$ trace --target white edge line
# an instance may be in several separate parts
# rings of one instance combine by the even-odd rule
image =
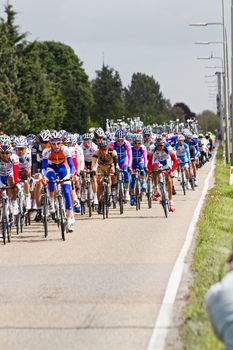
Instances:
[[[215,167],[216,151],[212,161],[211,168],[207,177],[205,180],[203,191],[195,210],[193,217],[188,230],[184,244],[177,259],[169,279],[166,290],[155,325],[147,350],[164,350],[167,334],[172,320],[172,316],[173,308],[175,302],[178,289],[181,281],[185,263],[185,259],[187,255],[193,239],[196,229],[196,225],[199,219],[199,216],[203,206],[205,199],[207,193],[209,188],[209,182]]]

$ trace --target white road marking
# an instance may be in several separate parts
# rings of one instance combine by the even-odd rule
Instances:
[[[196,208],[191,222],[188,230],[184,244],[177,259],[169,279],[164,298],[162,302],[161,306],[152,335],[149,345],[147,350],[164,350],[169,327],[171,326],[173,308],[175,301],[178,289],[181,281],[185,263],[185,259],[187,255],[193,239],[195,233],[196,227],[208,190],[209,186],[209,182],[215,167],[216,151],[211,164],[211,168],[208,175],[205,180],[203,191]]]

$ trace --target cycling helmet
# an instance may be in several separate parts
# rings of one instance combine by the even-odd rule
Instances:
[[[63,142],[69,146],[71,146],[75,144],[77,139],[76,138],[73,134],[66,132],[68,133],[64,134],[62,138]]]
[[[194,139],[197,139],[198,137],[195,133],[193,136]]]
[[[106,140],[102,140],[104,141],[100,142],[98,146],[100,147],[98,148],[107,148],[108,146],[108,141]]]
[[[143,135],[152,135],[152,128],[148,126],[149,127],[144,127],[143,130]]]
[[[51,139],[52,143],[54,141],[62,141],[62,136],[60,132],[61,131],[58,131],[54,130],[51,134]]]
[[[85,135],[84,133],[82,137],[83,141],[92,140],[93,138],[93,134],[91,133],[85,133]]]
[[[132,132],[127,132],[125,137],[128,141],[129,138],[130,140],[134,138],[134,134],[130,133]]]
[[[51,137],[51,134],[49,130],[47,129],[46,131],[45,129],[43,130],[39,133],[39,140],[41,143],[45,143],[50,141]]]
[[[24,136],[19,136],[15,141],[15,147],[26,147],[28,146],[28,142],[26,137]]]
[[[164,138],[160,135],[158,135],[156,139],[156,145],[164,145],[165,143],[165,142]]]
[[[124,139],[126,135],[125,131],[121,129],[118,129],[115,133],[115,138],[118,139]]]
[[[136,135],[133,141],[133,143],[138,143],[138,142],[142,143],[142,140],[140,135]]]
[[[185,140],[185,136],[181,134],[181,135],[178,136],[178,141],[182,140],[183,142]]]
[[[190,133],[186,135],[186,138],[192,138],[193,137],[192,134],[190,134]]]
[[[200,133],[198,136],[199,138],[203,138],[204,136],[204,135]]]
[[[12,150],[11,140],[9,136],[5,135],[4,134],[2,138],[1,136],[0,145],[0,153],[11,152]]]
[[[97,138],[101,138],[105,136],[104,130],[101,128],[96,128],[94,131],[94,137]]]

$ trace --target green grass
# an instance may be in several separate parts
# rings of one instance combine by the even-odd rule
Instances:
[[[229,166],[224,166],[222,156],[223,150],[219,146],[217,157],[217,165],[215,171],[215,186],[209,191],[207,200],[198,225],[198,234],[192,267],[194,278],[192,282],[188,304],[184,316],[184,320],[181,332],[183,350],[217,350],[225,348],[216,338],[213,333],[209,322],[203,301],[204,295],[211,285],[218,281],[222,263],[226,260],[232,247],[233,233],[233,186],[229,186]]]

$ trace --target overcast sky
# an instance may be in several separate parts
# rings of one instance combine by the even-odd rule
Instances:
[[[91,80],[95,77],[95,71],[101,68],[104,53],[105,63],[117,70],[120,74],[124,86],[129,85],[133,72],[142,72],[153,76],[160,84],[163,95],[173,103],[178,102],[185,102],[193,112],[198,113],[205,109],[215,109],[215,102],[209,102],[207,82],[216,78],[204,78],[205,75],[213,75],[217,69],[208,69],[204,66],[220,66],[218,60],[204,61],[196,60],[196,56],[209,56],[212,50],[215,56],[222,56],[222,45],[216,45],[200,46],[193,43],[197,40],[220,41],[222,37],[221,26],[197,27],[191,27],[187,24],[194,22],[221,22],[221,0],[97,0],[10,0],[18,13],[17,22],[23,32],[29,32],[28,40],[52,40],[59,41],[72,46],[75,51],[83,62],[84,67]],[[229,43],[230,41],[230,0],[225,0],[225,9]],[[0,0],[1,6],[6,2]]]

